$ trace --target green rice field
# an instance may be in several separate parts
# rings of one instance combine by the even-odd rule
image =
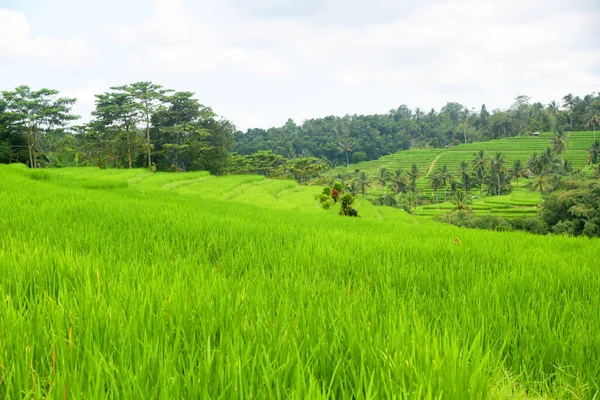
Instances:
[[[174,399],[205,398],[382,399],[594,399],[600,394],[600,242],[594,239],[471,230],[438,223],[427,217],[409,215],[400,210],[358,201],[359,218],[345,218],[318,206],[320,188],[250,176],[213,177],[205,173],[151,173],[141,170],[102,170],[91,168],[42,170],[0,165],[0,399]],[[517,205],[534,201],[517,191],[514,197],[493,200]],[[480,203],[483,211],[492,199]]]

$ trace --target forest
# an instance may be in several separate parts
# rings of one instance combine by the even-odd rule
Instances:
[[[87,123],[79,123],[80,118],[71,112],[76,99],[60,97],[58,90],[46,89],[33,90],[28,86],[20,86],[11,91],[2,91],[0,97],[0,163],[22,162],[34,168],[41,167],[96,166],[122,168],[144,167],[160,171],[182,171],[207,170],[216,174],[251,171],[268,174],[260,165],[266,156],[284,160],[303,160],[293,168],[302,170],[301,177],[307,173],[303,165],[319,163],[319,167],[309,173],[321,172],[325,168],[371,160],[406,149],[447,148],[455,145],[523,135],[534,132],[592,130],[600,129],[600,95],[588,94],[581,97],[570,94],[548,104],[532,103],[529,96],[518,96],[507,109],[488,111],[485,104],[477,111],[455,102],[449,102],[439,110],[410,109],[403,105],[385,114],[333,116],[306,120],[299,125],[290,119],[281,127],[249,129],[245,132],[237,131],[234,122],[216,114],[209,106],[201,104],[192,92],[176,92],[151,82],[139,82],[113,88],[109,91],[96,95],[95,107]]]
[[[328,160],[334,166],[376,159],[395,152],[411,148],[444,148],[461,144],[510,137],[539,132],[595,130],[600,128],[600,95],[592,93],[581,97],[567,94],[561,100],[543,104],[539,102],[532,102],[530,97],[522,95],[515,98],[514,103],[504,110],[488,110],[484,103],[478,111],[456,102],[449,102],[439,110],[432,109],[428,111],[417,108],[412,110],[404,105],[380,115],[348,115],[341,117],[332,116],[306,120],[299,126],[290,119],[281,127],[266,129],[250,129],[245,132],[236,132],[235,137],[236,144],[234,150],[243,156],[261,150],[270,150],[288,158],[311,156]]]

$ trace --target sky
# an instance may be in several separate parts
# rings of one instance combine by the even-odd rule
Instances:
[[[600,0],[118,0],[0,0],[0,90],[10,90],[25,83],[35,89],[46,87],[60,90],[62,95],[78,98],[74,111],[86,121],[94,107],[94,95],[115,86],[149,80],[175,90],[195,92],[199,101],[241,128],[281,126],[290,118],[300,124],[304,119],[334,115],[385,113],[404,104],[411,108],[438,109],[451,100],[479,110],[484,102],[489,110],[508,108],[518,94],[546,103],[570,93],[581,96],[600,91]]]

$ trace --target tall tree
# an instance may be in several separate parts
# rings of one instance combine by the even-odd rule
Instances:
[[[369,186],[371,182],[370,178],[366,172],[360,172],[359,176],[358,174],[357,182],[361,190],[363,197],[365,194],[366,188],[369,187]]]
[[[567,151],[567,145],[569,141],[569,135],[561,130],[556,133],[551,140],[552,150],[561,157],[561,161],[563,152]]]
[[[441,185],[442,181],[442,177],[438,171],[435,171],[429,178],[431,187],[434,191],[436,199],[436,204],[439,203],[438,190]]]
[[[472,165],[477,177],[479,185],[480,194],[481,196],[483,185],[485,181],[486,173],[488,158],[484,150],[480,150],[475,156],[475,158],[472,162]]]
[[[491,161],[490,166],[490,171],[495,182],[496,186],[496,195],[500,195],[502,186],[502,177],[505,170],[504,165],[506,160],[502,153],[498,152]]]
[[[158,85],[151,82],[138,82],[129,85],[117,87],[112,87],[111,89],[128,93],[134,100],[141,114],[142,120],[145,124],[146,140],[146,146],[148,165],[148,169],[152,170],[151,144],[150,135],[150,124],[152,115],[156,113],[160,106],[165,94],[171,91],[167,90],[163,90],[161,85]]]
[[[420,176],[420,171],[418,167],[414,162],[411,167],[411,169],[408,173],[409,178],[411,183],[411,188],[414,193],[416,193],[416,185],[417,181]]]
[[[516,183],[518,189],[519,186],[519,179],[522,175],[523,177],[524,169],[524,168],[521,161],[520,160],[516,160],[513,164],[512,168],[509,171],[512,177],[516,179]]]
[[[570,129],[573,130],[572,112],[575,105],[575,97],[571,94],[569,94],[563,97],[563,108],[567,110],[568,112],[570,124]]]
[[[378,172],[375,177],[375,181],[378,183],[382,190],[384,189],[386,184],[390,179],[390,175],[389,171],[385,168],[381,168]]]
[[[392,184],[393,192],[397,194],[401,192],[406,192],[406,180],[404,175],[404,171],[402,169],[398,169],[393,172],[392,179]]]
[[[589,114],[591,115],[587,119],[585,127],[588,129],[592,126],[594,136],[594,140],[596,140],[596,126],[600,126],[600,113]]]
[[[26,138],[29,157],[29,164],[31,168],[38,168],[39,144],[40,136],[49,130],[58,127],[64,127],[68,122],[80,118],[70,113],[71,109],[77,100],[73,98],[61,98],[57,96],[59,91],[45,88],[33,92],[29,86],[24,85],[18,87],[13,91],[3,91],[2,96],[5,102],[6,110],[12,114],[13,118],[13,124],[21,126]]]
[[[112,139],[113,142],[117,143],[119,134],[124,133],[126,140],[128,167],[133,169],[133,148],[136,141],[135,126],[140,117],[139,110],[135,104],[131,95],[126,92],[112,92],[96,95],[96,107],[92,114],[95,118],[91,125],[96,129],[106,134],[113,130],[116,134]],[[117,159],[118,150],[114,147],[113,152],[113,157]]]
[[[553,125],[553,132],[557,133],[557,126],[556,121],[557,115],[560,109],[560,105],[555,101],[551,101],[548,105],[547,107],[547,111],[551,118]]]
[[[453,177],[452,174],[448,168],[447,165],[443,165],[443,167],[440,173],[441,181],[441,185],[443,186],[444,190],[444,201],[448,200],[447,199],[447,186],[453,181]]]
[[[464,193],[468,195],[470,184],[470,179],[471,177],[469,173],[470,167],[467,161],[466,160],[462,160],[460,164],[460,172],[463,188]]]
[[[600,158],[600,141],[596,140],[595,140],[592,145],[588,150],[588,154],[587,163],[590,164],[597,164]]]
[[[340,153],[345,154],[346,160],[346,166],[350,165],[349,164],[349,160],[348,156],[351,151],[352,153],[352,143],[349,141],[340,141],[338,144],[338,148],[340,152]]]

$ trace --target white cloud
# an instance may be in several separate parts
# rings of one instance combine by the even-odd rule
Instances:
[[[96,95],[104,92],[108,89],[102,79],[91,79],[84,87],[67,89],[61,92],[61,96],[75,98],[77,99],[77,103],[73,107],[73,113],[81,116],[81,120],[77,121],[77,123],[89,121],[91,117],[90,113],[94,110],[95,106]]]
[[[97,59],[89,41],[85,35],[76,35],[67,38],[50,36],[31,36],[29,22],[23,13],[0,8],[0,62],[6,63],[25,60],[40,60],[52,67],[61,68],[81,67],[89,64]]]
[[[536,101],[548,102],[570,93],[581,95],[600,90],[600,5],[598,0],[373,0],[217,0],[106,0],[91,20],[85,18],[79,0],[60,0],[64,9],[76,10],[62,21],[87,21],[76,29],[82,35],[68,38],[51,22],[63,15],[51,0],[42,0],[24,14],[14,11],[6,19],[6,10],[0,20],[0,66],[9,82],[27,82],[57,88],[85,87],[91,81],[105,81],[107,87],[142,80],[151,80],[171,88],[196,92],[200,100],[242,128],[282,125],[291,115],[297,120],[334,114],[385,112],[402,104],[425,109],[442,107],[446,101],[457,101],[478,109],[483,102],[491,109],[509,107],[516,95],[528,94]],[[49,74],[44,68],[61,61],[68,65],[87,60],[85,49],[89,36],[102,52],[103,68],[81,68],[72,74],[60,68]],[[30,60],[26,71],[15,64],[1,63],[9,59]],[[36,29],[30,29],[26,14]],[[121,13],[111,12],[118,5]]]

